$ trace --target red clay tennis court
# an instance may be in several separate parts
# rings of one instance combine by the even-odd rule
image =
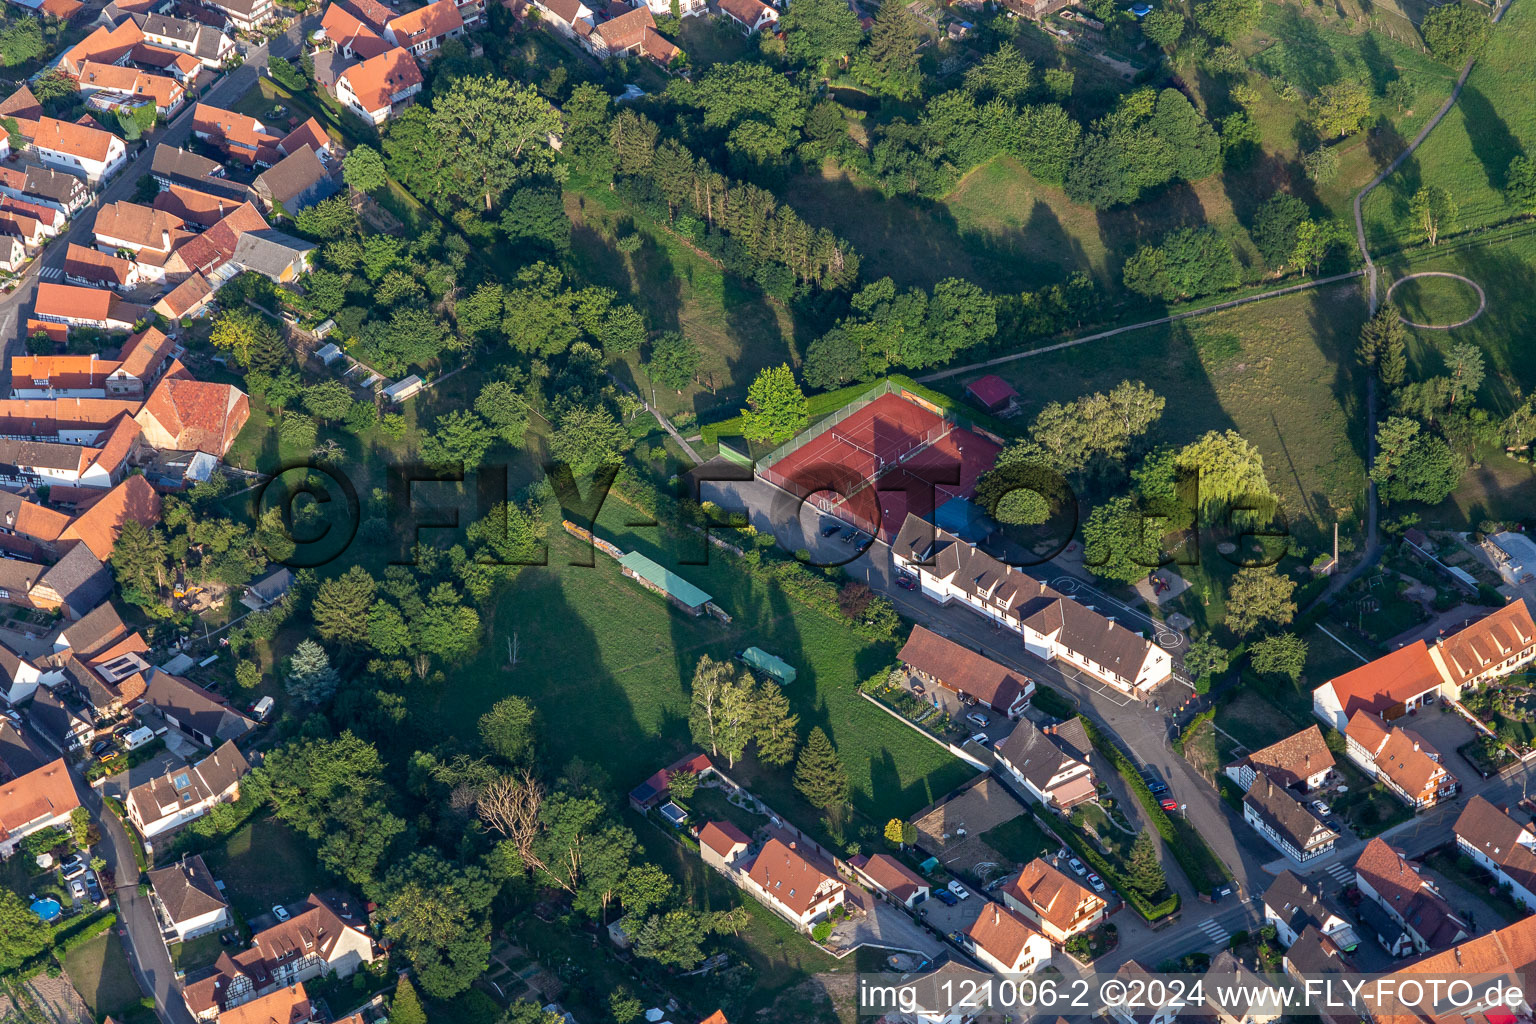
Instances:
[[[935,507],[954,497],[971,497],[977,478],[994,464],[1000,446],[964,428],[957,427],[933,412],[893,394],[884,394],[770,465],[758,467],[759,476],[814,503],[822,510],[888,540],[899,530],[908,512],[930,519]]]

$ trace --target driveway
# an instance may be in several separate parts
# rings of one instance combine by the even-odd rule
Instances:
[[[916,923],[905,910],[876,897],[860,887],[849,885],[848,900],[864,908],[864,913],[839,923],[832,931],[832,945],[849,950],[864,945],[917,953],[932,959],[945,948],[941,941]]]
[[[127,770],[108,777],[101,788],[102,794],[125,800],[131,789],[187,764],[186,760],[169,750],[163,750],[144,762]]]
[[[876,540],[854,558],[835,538],[823,543],[817,525],[824,519],[817,509],[762,480],[703,481],[701,496],[728,510],[745,510],[750,525],[773,534],[786,549],[806,548],[826,564],[841,564],[851,578],[861,580],[890,600],[904,616],[1056,689],[1121,742],[1136,760],[1154,767],[1181,804],[1187,805],[1186,817],[1245,889],[1262,893],[1272,878],[1263,865],[1274,858],[1274,850],[1220,800],[1214,788],[1170,746],[1174,723],[1173,707],[1189,690],[1170,683],[1150,702],[1137,701],[1062,663],[1041,661],[1027,652],[1019,634],[1001,630],[966,607],[937,605],[930,599],[896,586],[888,546]],[[1082,579],[1063,573],[1057,564],[1032,569],[1059,589],[1071,589],[1093,604],[1117,606],[1116,615],[1161,638],[1161,628],[1142,612],[1102,594]],[[1169,879],[1184,877],[1175,869]]]

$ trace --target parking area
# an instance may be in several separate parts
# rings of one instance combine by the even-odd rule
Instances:
[[[153,779],[167,774],[174,769],[186,766],[188,761],[167,749],[163,749],[147,760],[131,768],[108,777],[103,784],[101,793],[124,801],[131,789]]]
[[[954,743],[981,733],[987,737],[984,746],[992,747],[1009,735],[1016,726],[1015,722],[992,708],[975,702],[974,698],[969,702],[963,701],[955,691],[936,684],[927,684],[905,672],[899,672],[899,683],[918,698],[946,715],[963,732],[963,736],[950,736]]]

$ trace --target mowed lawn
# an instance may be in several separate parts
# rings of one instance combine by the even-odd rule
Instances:
[[[115,928],[72,949],[65,957],[65,968],[74,986],[98,1021],[108,1015],[122,1016],[138,1007],[142,993],[134,977]]]
[[[854,807],[880,826],[894,816],[904,818],[969,778],[972,772],[950,754],[858,696],[857,682],[894,663],[893,648],[869,645],[843,622],[793,602],[777,589],[736,572],[717,555],[706,565],[678,564],[685,559],[701,559],[707,547],[701,540],[685,543],[658,536],[658,529],[625,525],[642,516],[610,496],[599,519],[599,534],[626,550],[639,549],[707,591],[735,618],[728,626],[710,617],[693,619],[621,575],[617,563],[598,551],[594,567],[571,566],[589,553],[562,532],[551,538],[549,567],[525,571],[501,597],[488,624],[490,633],[477,656],[450,676],[446,686],[423,694],[417,709],[425,729],[472,736],[478,716],[504,695],[519,694],[530,698],[543,716],[543,743],[552,767],[578,757],[603,767],[619,795],[693,747],[688,726],[689,685],[697,662],[704,653],[721,660],[752,644],[786,659],[800,674],[786,692],[804,735],[816,724],[828,731],[850,776]],[[820,814],[801,801],[792,784],[792,770],[761,767],[749,758],[732,772],[770,803],[805,827],[816,827]],[[515,639],[520,656],[516,668],[507,667],[508,644]]]
[[[1420,241],[1422,236],[1407,214],[1410,197],[1424,183],[1448,189],[1460,207],[1457,230],[1469,229],[1503,221],[1516,214],[1501,196],[1511,158],[1536,149],[1536,77],[1531,62],[1536,43],[1536,12],[1525,4],[1511,4],[1469,77],[1456,105],[1404,165],[1368,197],[1364,212],[1372,247],[1390,249]]]
[[[274,818],[258,817],[230,836],[221,845],[203,853],[204,859],[213,875],[224,883],[234,909],[247,920],[268,911],[276,904],[287,905],[303,901],[309,894],[334,884],[315,859],[314,844]]]
[[[1154,434],[1155,442],[1182,445],[1212,430],[1235,429],[1262,451],[1268,477],[1290,516],[1305,519],[1315,537],[1329,531],[1336,516],[1348,529],[1364,492],[1363,396],[1355,376],[1353,349],[1367,308],[1356,282],[1346,282],[1036,356],[990,368],[1018,388],[1025,407],[1018,424],[1022,430],[1043,405],[1109,389],[1124,379],[1141,380],[1168,401]],[[957,397],[975,373],[942,381],[936,386]]]
[[[1536,389],[1536,349],[1528,342],[1536,333],[1536,312],[1530,298],[1536,291],[1536,232],[1526,223],[1492,231],[1493,237],[1473,243],[1445,243],[1433,250],[1415,250],[1412,261],[1397,260],[1384,266],[1387,282],[1414,271],[1435,270],[1458,273],[1478,282],[1487,294],[1487,310],[1469,325],[1448,331],[1410,330],[1410,377],[1420,379],[1445,372],[1441,353],[1450,345],[1469,341],[1481,346],[1488,370],[1478,397],[1479,405],[1502,418]],[[1536,473],[1530,465],[1510,459],[1496,446],[1479,452],[1478,462],[1463,478],[1460,488],[1446,501],[1422,512],[1425,527],[1476,530],[1484,520],[1524,520],[1536,504]],[[1453,314],[1465,306],[1446,295],[1443,312]]]
[[[615,198],[601,190],[566,193],[566,209],[573,222],[571,263],[577,279],[613,289],[644,313],[650,331],[680,330],[699,346],[702,358],[695,383],[679,394],[665,389],[655,390],[656,402],[668,416],[683,411],[701,412],[722,404],[734,411],[744,403],[746,389],[761,368],[786,363],[798,366],[803,340],[797,340],[794,321],[787,309],[752,285],[725,273],[717,263],[672,232],[648,221],[634,222],[627,213],[602,202]],[[641,367],[644,352],[625,355],[614,372],[650,399],[653,385]],[[615,242],[637,231],[643,242],[634,254],[619,252]]]

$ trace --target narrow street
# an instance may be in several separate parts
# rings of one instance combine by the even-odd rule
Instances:
[[[1157,951],[1156,962],[1194,952],[1214,952],[1238,932],[1263,925],[1262,895],[1280,871],[1297,869],[1257,835],[1219,796],[1214,788],[1172,747],[1173,717],[1152,702],[1137,701],[1067,666],[1042,662],[1026,651],[1020,637],[999,628],[964,606],[939,606],[927,598],[896,586],[888,547],[877,540],[856,556],[836,538],[820,538],[821,512],[763,481],[706,482],[703,496],[728,510],[746,509],[752,526],[774,533],[785,549],[806,549],[826,563],[843,562],[844,570],[893,602],[904,616],[1028,675],[1070,698],[1082,712],[1117,737],[1135,760],[1157,770],[1195,828],[1236,878],[1235,895],[1214,905],[1200,900],[1178,865],[1165,855],[1164,867],[1170,886],[1180,894],[1182,904],[1179,923],[1155,932],[1129,909],[1115,916],[1121,945],[1092,965],[1095,972],[1112,971],[1132,957],[1145,960],[1149,948]],[[1451,827],[1471,794],[1478,793],[1497,804],[1515,804],[1526,794],[1534,769],[1528,765],[1508,776],[1484,780],[1466,771],[1458,773],[1464,783],[1464,794],[1383,833],[1383,838],[1417,858],[1451,838]],[[1350,869],[1366,841],[1349,836],[1331,854],[1296,872],[1337,891],[1343,869]],[[1061,589],[1057,571],[1047,566],[1033,569]]]

